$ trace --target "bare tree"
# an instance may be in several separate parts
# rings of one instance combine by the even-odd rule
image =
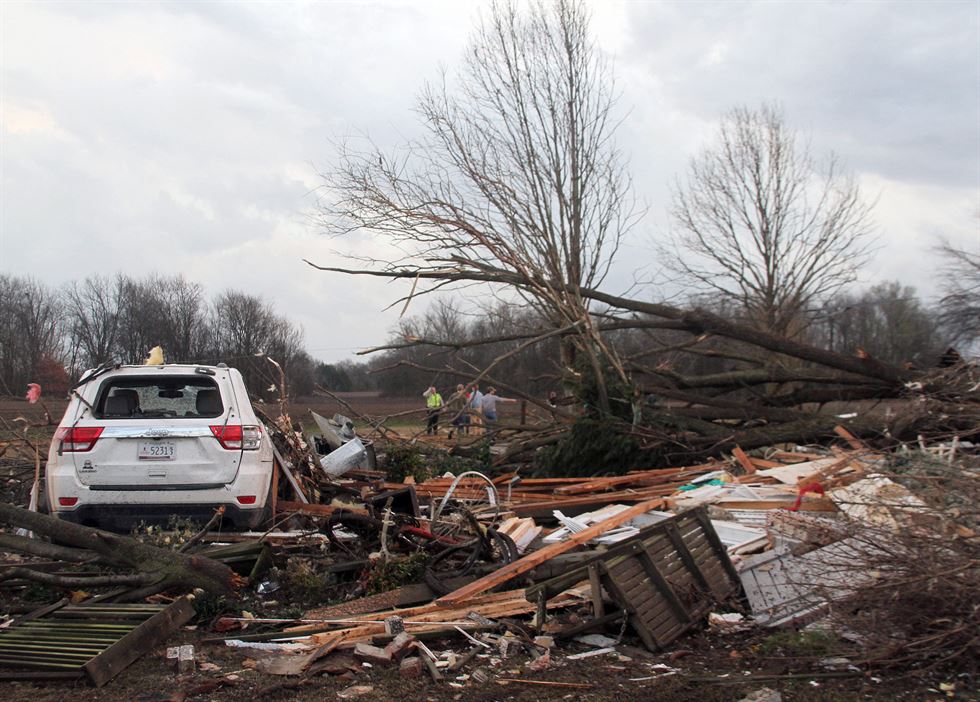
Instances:
[[[878,284],[860,294],[842,294],[829,301],[811,326],[809,336],[815,342],[838,352],[854,354],[863,351],[883,361],[897,365],[913,364],[920,367],[928,367],[935,364],[948,341],[940,331],[936,313],[924,306],[913,288],[891,281]]]
[[[864,203],[855,182],[843,173],[833,154],[822,168],[799,136],[785,125],[782,115],[771,105],[759,109],[737,108],[723,118],[716,142],[691,160],[686,181],[676,184],[672,213],[676,226],[671,246],[662,248],[667,264],[687,281],[706,291],[712,291],[735,302],[752,325],[773,333],[795,337],[803,328],[802,312],[816,300],[834,293],[851,281],[868,256],[871,230],[870,206]]]
[[[117,348],[122,294],[122,277],[114,279],[100,276],[92,276],[79,283],[74,281],[65,287],[64,294],[67,313],[70,319],[72,346],[77,352],[82,368],[93,367],[112,360]]]
[[[259,297],[238,291],[228,290],[216,298],[209,313],[206,327],[201,334],[208,339],[207,357],[214,362],[222,361],[238,367],[242,372],[250,389],[257,393],[280,380],[278,374],[274,372],[265,357],[275,359],[291,379],[294,362],[297,378],[301,376],[306,386],[312,387],[312,361],[303,349],[303,330],[276,313],[273,306]]]
[[[61,314],[56,293],[41,283],[31,278],[0,275],[0,392],[19,394],[23,392],[26,383],[38,380],[36,375],[43,358],[58,359],[62,356],[61,331]]]
[[[182,362],[191,362],[203,356],[203,350],[206,343],[203,330],[205,309],[204,292],[200,284],[187,281],[183,276],[176,276],[163,282],[161,294],[164,303],[163,310],[167,335],[164,348],[169,350],[175,361]]]
[[[610,69],[589,35],[589,15],[581,0],[534,2],[525,13],[512,2],[493,3],[490,16],[479,24],[454,83],[445,75],[441,83],[424,88],[418,107],[428,137],[394,158],[372,148],[361,152],[348,145],[341,148],[339,169],[323,175],[330,199],[324,202],[321,221],[328,232],[339,235],[357,229],[381,236],[403,254],[375,263],[375,270],[455,271],[465,275],[498,271],[515,272],[524,283],[516,289],[557,328],[576,324],[577,335],[566,337],[565,363],[571,366],[575,352],[583,353],[597,373],[601,358],[611,354],[591,325],[588,302],[576,289],[601,284],[622,236],[635,218],[624,160],[614,142],[614,84]],[[414,294],[443,288],[454,281],[443,279]]]
[[[948,242],[943,242],[938,249],[944,260],[944,276],[941,321],[956,341],[964,342],[971,346],[977,344],[980,337],[980,249],[972,253],[964,249],[956,248]]]

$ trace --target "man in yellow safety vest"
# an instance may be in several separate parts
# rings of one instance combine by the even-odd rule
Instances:
[[[426,405],[428,411],[426,433],[430,435],[438,434],[438,424],[443,404],[443,399],[434,386],[430,386],[423,395],[426,400]]]

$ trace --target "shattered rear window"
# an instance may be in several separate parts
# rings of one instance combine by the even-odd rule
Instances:
[[[95,415],[102,419],[192,418],[215,418],[223,415],[224,409],[217,383],[209,378],[197,375],[191,376],[120,377],[103,382],[95,407]]]

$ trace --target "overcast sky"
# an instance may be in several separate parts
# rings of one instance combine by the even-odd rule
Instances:
[[[230,287],[258,292],[304,327],[310,352],[328,361],[349,358],[355,349],[381,343],[399,312],[382,310],[404,290],[400,285],[315,272],[299,259],[337,265],[341,260],[310,220],[319,170],[330,168],[334,139],[362,132],[391,147],[418,132],[413,105],[420,85],[456,64],[482,3],[453,2],[165,3],[0,2],[0,137],[0,271],[32,274],[52,284],[100,273],[183,273],[215,293]],[[615,293],[629,287],[634,269],[655,267],[652,242],[667,229],[668,186],[716,127],[720,116],[735,105],[778,101],[791,125],[811,133],[815,152],[834,151],[845,160],[870,198],[877,198],[875,214],[882,247],[863,280],[899,279],[929,297],[938,291],[931,248],[941,236],[980,252],[980,2],[594,2],[594,27],[601,46],[614,60],[626,116],[617,140],[630,155],[636,190],[650,213],[632,233],[608,288]]]

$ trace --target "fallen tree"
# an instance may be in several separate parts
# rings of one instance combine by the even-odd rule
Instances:
[[[5,503],[0,503],[0,523],[29,530],[37,536],[47,537],[55,543],[13,534],[0,534],[0,548],[51,560],[86,564],[97,568],[130,571],[123,574],[109,574],[94,572],[90,575],[67,576],[33,569],[29,563],[0,571],[0,581],[17,578],[65,588],[81,588],[120,585],[137,587],[117,598],[121,600],[135,600],[172,588],[199,588],[214,594],[233,594],[244,581],[226,565],[209,558],[162,548],[127,537],[65,521]]]
[[[646,466],[711,455],[739,446],[751,448],[784,442],[808,443],[830,437],[839,424],[857,436],[885,440],[916,440],[920,434],[939,439],[954,435],[964,439],[980,434],[980,368],[964,362],[948,368],[899,367],[879,360],[857,349],[855,355],[847,355],[769,333],[701,309],[690,309],[607,294],[599,290],[579,288],[569,294],[608,306],[590,321],[590,333],[611,334],[628,328],[646,334],[665,329],[681,340],[658,348],[652,335],[649,358],[637,359],[618,354],[614,338],[606,340],[604,353],[627,373],[625,383],[610,369],[604,379],[610,410],[604,412],[598,402],[590,402],[589,383],[595,383],[587,367],[566,368],[566,385],[576,389],[575,401],[586,403],[585,415],[608,422],[617,432],[633,436],[647,453]],[[465,381],[487,381],[536,406],[566,429],[577,413],[549,407],[545,402],[494,376],[494,367],[505,358],[555,336],[579,335],[580,324],[559,329],[465,341],[446,339],[411,338],[395,347],[431,347],[433,362],[399,361],[395,363]],[[556,281],[528,283],[520,274],[488,267],[429,270],[419,266],[379,270],[322,267],[309,263],[319,270],[402,279],[489,283],[523,289],[562,285]],[[510,461],[562,440],[553,422],[548,422],[514,440],[504,456]],[[508,340],[516,346],[483,368],[476,370],[455,358],[462,348]],[[673,368],[679,356],[704,353],[729,360],[731,371],[682,374]],[[826,403],[868,401],[857,416],[843,417]],[[361,353],[370,353],[393,348],[387,345]],[[652,394],[661,401],[648,402]]]
[[[474,383],[479,379],[507,389],[492,377],[510,359],[544,343],[556,349],[558,381],[570,403],[544,409],[546,437],[521,437],[527,456],[557,440],[552,428],[567,416],[600,422],[616,434],[628,434],[644,452],[646,466],[746,446],[819,440],[842,422],[855,435],[915,439],[918,434],[975,436],[980,415],[977,369],[964,364],[948,373],[895,365],[857,348],[847,354],[806,342],[807,304],[849,280],[863,248],[867,211],[851,188],[842,198],[829,186],[811,209],[799,195],[808,179],[809,161],[784,150],[775,163],[760,157],[748,161],[792,176],[793,187],[781,191],[785,179],[774,176],[772,211],[740,215],[741,199],[705,205],[728,226],[746,219],[757,231],[767,274],[742,287],[735,307],[764,314],[722,314],[703,305],[677,306],[608,292],[602,288],[623,237],[637,217],[624,158],[615,145],[616,120],[612,73],[591,37],[587,7],[574,0],[557,0],[524,10],[509,2],[496,5],[474,34],[455,81],[423,89],[418,102],[424,137],[396,154],[342,144],[331,172],[322,174],[321,225],[330,236],[373,235],[391,248],[386,259],[349,258],[369,262],[358,268],[312,266],[324,271],[411,281],[409,292],[391,304],[407,306],[421,296],[481,286],[485,297],[498,294],[533,312],[540,324],[519,334],[505,327],[483,340],[407,335],[396,347],[429,346],[432,353],[408,361],[416,368]],[[761,274],[747,239],[734,234],[734,247],[711,252],[741,278]],[[913,399],[878,415],[866,404],[856,417],[836,417],[822,405],[835,401]],[[463,348],[506,341],[497,358],[478,367],[464,363]],[[543,404],[521,388],[509,388],[508,395]],[[711,358],[712,369],[689,360]],[[784,142],[774,122],[774,144]],[[619,343],[629,333],[633,349]]]

